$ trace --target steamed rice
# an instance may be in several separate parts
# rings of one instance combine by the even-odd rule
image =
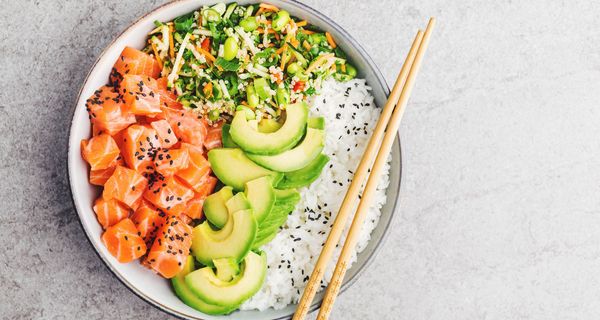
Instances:
[[[297,303],[309,278],[339,208],[369,139],[381,111],[375,107],[373,96],[369,93],[370,89],[362,79],[356,79],[343,83],[330,80],[323,83],[320,94],[311,101],[311,112],[313,116],[318,115],[326,118],[326,140],[324,152],[331,158],[318,180],[307,188],[299,190],[302,197],[295,210],[289,216],[286,223],[275,238],[262,248],[267,254],[268,266],[266,280],[261,290],[241,306],[242,310],[275,308],[280,309],[292,303]],[[388,157],[388,162],[380,179],[374,199],[358,239],[356,251],[361,252],[367,245],[372,231],[378,223],[381,209],[386,201],[385,191],[389,183],[389,170],[390,166]],[[330,263],[326,271],[320,291],[324,288],[331,276],[336,263]],[[341,251],[341,245],[333,251],[336,261]],[[356,252],[353,252],[348,268],[356,261]],[[351,221],[349,218],[347,229]]]

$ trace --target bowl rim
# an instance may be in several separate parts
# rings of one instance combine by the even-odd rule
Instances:
[[[87,240],[94,249],[95,253],[110,272],[128,289],[136,296],[155,308],[179,319],[190,319],[186,315],[150,298],[138,290],[111,267],[107,260],[96,247],[87,229],[83,224],[82,217],[73,192],[73,178],[70,173],[71,169],[70,161],[72,130],[75,112],[84,89],[87,85],[92,72],[102,58],[118,39],[148,16],[160,10],[165,10],[187,0],[175,0],[163,4],[147,12],[136,19],[108,43],[100,53],[90,68],[82,83],[74,103],[70,108],[68,115],[72,119],[69,123],[67,144],[66,171],[69,184],[69,192],[72,204],[77,214],[79,224],[83,230]],[[392,208],[389,221],[384,227],[381,238],[374,245],[373,250],[367,254],[364,265],[357,266],[356,273],[341,286],[340,294],[350,287],[371,264],[388,237],[389,229],[395,218],[399,205],[402,181],[403,161],[400,135],[399,131],[395,133],[398,146],[399,167],[397,193]],[[283,0],[290,5],[319,17],[350,41],[350,45],[354,47],[365,60],[368,66],[373,72],[377,80],[381,86],[386,96],[390,95],[390,87],[371,57],[357,40],[352,37],[347,31],[326,15],[307,5],[297,0]],[[313,301],[309,310],[309,314],[318,309],[322,301]],[[272,319],[272,320],[291,319],[290,315]]]

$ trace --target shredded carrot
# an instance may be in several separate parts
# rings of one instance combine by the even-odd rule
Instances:
[[[302,27],[307,25],[309,23],[305,20],[303,20],[297,23],[296,24],[297,27]]]
[[[296,38],[292,38],[290,41],[290,43],[295,47],[293,48],[298,48],[299,44],[299,42]]]
[[[213,62],[217,59],[209,52],[200,47],[197,47],[197,50],[205,56],[209,61]]]
[[[335,49],[337,46],[333,38],[329,32],[325,32],[326,37],[327,41],[332,48]]]
[[[173,28],[171,24],[169,27],[169,54],[171,58],[174,58],[174,43],[173,32]]]
[[[308,51],[312,50],[311,49],[311,47],[309,43],[305,40],[304,40],[302,44],[304,48]]]
[[[278,55],[280,55],[286,48],[287,44],[284,44],[283,46],[278,49],[275,53]]]
[[[301,32],[308,35],[312,34],[316,33],[315,32],[308,30],[304,29],[299,32]]]
[[[259,8],[255,14],[255,16],[258,16],[264,12],[264,8],[260,7],[262,8]]]
[[[344,73],[346,73],[346,64],[345,63],[341,65],[341,71]]]
[[[208,82],[203,88],[203,92],[206,98],[210,98],[212,95],[213,86],[212,82]]]
[[[268,4],[264,3],[260,3],[259,6],[261,8],[265,10],[266,11],[279,11],[279,8],[273,5]]]
[[[266,46],[269,47],[275,47],[275,44],[274,43],[270,43]]]
[[[282,70],[286,70],[284,69],[285,65],[285,60],[283,58],[281,59],[280,68]]]
[[[157,62],[158,62],[161,69],[163,68],[163,64],[161,59],[159,55],[158,54],[156,46],[154,42],[151,42],[151,46],[153,50],[155,58],[156,58]]]
[[[257,22],[261,24],[271,25],[272,22],[269,20],[258,20]]]
[[[336,70],[336,66],[335,63],[333,63],[330,68],[330,69],[332,72],[336,72],[337,68]]]
[[[244,100],[240,102],[241,105],[248,106],[247,102]]]
[[[327,53],[329,54],[324,54],[320,56],[311,63],[306,70],[307,73],[309,73],[317,67],[323,64],[324,61],[333,57],[334,57],[334,54],[332,53]]]

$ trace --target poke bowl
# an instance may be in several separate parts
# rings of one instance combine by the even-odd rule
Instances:
[[[102,52],[81,87],[73,112],[68,141],[68,174],[73,202],[85,234],[102,261],[127,288],[152,305],[173,316],[188,319],[287,319],[294,313],[296,305],[360,158],[390,89],[367,53],[346,31],[318,11],[296,1],[218,3],[213,0],[184,0],[164,4],[135,21]],[[348,288],[373,259],[388,230],[398,203],[402,162],[398,135],[362,234],[341,291]],[[236,221],[242,227],[246,218],[252,226],[239,233],[227,221]],[[319,291],[310,309],[318,309],[324,293]],[[108,109],[119,113],[118,121],[109,120]],[[156,224],[143,219],[155,213]],[[217,22],[232,24],[216,31]],[[333,266],[329,266],[324,279],[330,278]],[[234,287],[239,283],[250,283],[246,288]],[[280,205],[279,219],[272,218]],[[205,295],[215,290],[223,295]],[[196,180],[199,170],[206,173]]]

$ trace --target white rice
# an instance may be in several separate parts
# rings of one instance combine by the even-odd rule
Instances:
[[[348,82],[342,83],[331,80],[324,82],[320,93],[312,102],[311,114],[326,117],[326,141],[324,152],[331,158],[319,179],[307,188],[299,190],[302,197],[294,212],[290,214],[284,227],[273,240],[262,248],[267,253],[268,267],[265,284],[259,292],[241,306],[242,310],[275,308],[280,309],[292,303],[297,303],[301,295],[342,201],[378,118],[381,109],[375,107],[373,98],[365,81],[359,78]],[[380,211],[386,200],[385,191],[389,183],[389,159],[380,180],[375,197],[357,243],[357,252],[363,251],[370,239],[371,232],[379,222]],[[331,277],[335,264],[330,263],[324,277],[320,291],[324,288]],[[338,257],[341,250],[341,245],[334,251],[334,259]],[[356,253],[354,253],[348,268],[356,261]]]

